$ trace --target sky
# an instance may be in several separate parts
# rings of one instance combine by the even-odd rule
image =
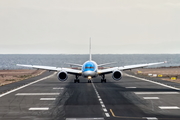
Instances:
[[[95,54],[180,54],[180,0],[0,0],[0,54],[89,54],[89,40],[91,37],[92,43],[92,53]]]

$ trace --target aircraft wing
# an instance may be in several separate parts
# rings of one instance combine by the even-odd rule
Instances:
[[[32,65],[16,64],[18,65],[16,66],[30,67],[28,68],[40,69],[52,71],[65,71],[70,74],[76,74],[81,75],[82,71],[81,73],[81,70],[74,69],[68,68],[62,68],[58,67],[46,66]]]
[[[79,64],[69,63],[64,63],[72,66],[76,66],[81,67],[83,66]]]
[[[141,68],[153,65],[162,64],[167,62],[165,61],[166,62],[161,62],[153,63],[143,64],[131,65],[119,67],[108,68],[106,69],[98,70],[98,74],[106,74],[111,73],[115,70],[120,70],[121,71],[125,70],[129,70],[137,68]]]
[[[98,67],[107,65],[116,63],[117,62],[113,62],[109,63],[99,64]]]

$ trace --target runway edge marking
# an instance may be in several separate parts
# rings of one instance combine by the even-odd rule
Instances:
[[[46,77],[40,79],[27,84],[17,88],[4,93],[0,95],[0,97],[2,97],[16,91],[26,87],[33,84],[41,81],[51,77],[56,74],[56,72],[54,73],[53,74]]]
[[[125,75],[130,77],[134,78],[145,81],[149,82],[160,85],[166,87],[173,89],[178,90],[180,91],[180,89],[178,88],[167,85],[165,85],[165,84],[153,81],[143,78],[138,77],[131,75],[130,75],[126,73]]]

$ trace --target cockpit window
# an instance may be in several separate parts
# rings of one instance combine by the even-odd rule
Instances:
[[[90,69],[94,69],[94,67],[84,67],[88,69],[89,68]]]

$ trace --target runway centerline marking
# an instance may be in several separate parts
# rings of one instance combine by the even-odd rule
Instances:
[[[157,82],[146,79],[138,77],[131,75],[130,75],[126,73],[125,75],[130,77],[134,78],[145,81],[149,82],[160,85],[166,87],[176,90],[179,90],[180,92],[180,89],[178,88],[167,85],[166,85],[162,83]]]
[[[41,81],[51,77],[55,75],[56,73],[57,72],[53,73],[53,74],[46,77],[40,79],[27,84],[17,88],[4,93],[0,95],[0,97],[2,97],[16,91],[26,87],[30,85],[34,84]]]
[[[109,113],[108,113],[106,108],[97,90],[93,82],[94,81],[91,82],[96,94],[101,106],[103,111],[104,111],[106,117],[110,117]]]

